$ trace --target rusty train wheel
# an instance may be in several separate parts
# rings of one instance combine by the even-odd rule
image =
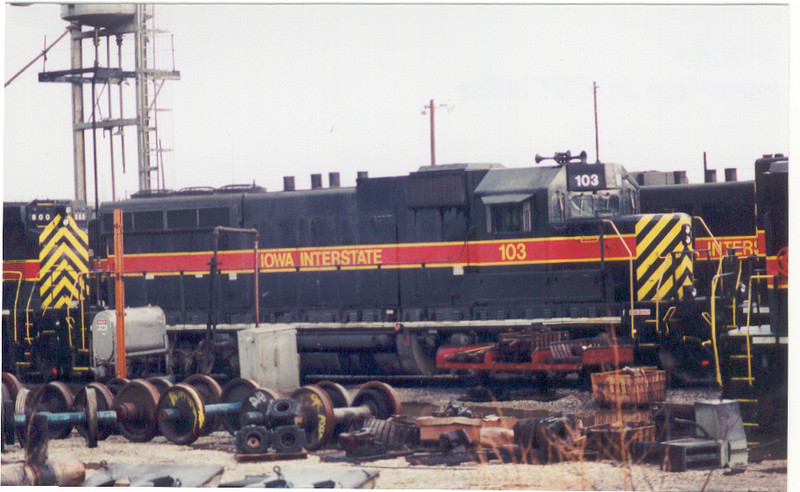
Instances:
[[[207,425],[204,404],[200,393],[193,387],[187,384],[181,383],[172,386],[162,395],[157,407],[157,420],[159,432],[172,442],[181,445],[188,445],[197,440],[203,433]],[[180,413],[180,417],[172,418],[167,414],[167,410],[175,410]]]
[[[182,383],[193,387],[200,395],[205,405],[220,403],[222,394],[222,388],[214,379],[207,375],[201,374],[195,374],[185,379]],[[222,419],[215,416],[207,416],[203,430],[201,435],[208,435],[214,432],[220,428],[222,424]]]
[[[315,384],[317,386],[324,390],[329,397],[335,409],[336,408],[343,408],[351,406],[352,399],[348,391],[340,384],[330,381],[320,381]]]
[[[156,410],[160,395],[155,386],[146,380],[135,379],[121,388],[114,399],[113,407],[117,414],[117,425],[121,434],[132,442],[148,442],[155,436],[157,429]]]
[[[104,384],[97,382],[93,382],[81,389],[76,396],[71,411],[74,412],[83,412],[86,408],[86,397],[88,389],[95,389],[97,411],[107,411],[112,409],[114,397],[111,391]],[[106,424],[102,423],[98,423],[97,432],[97,440],[104,440],[117,431],[116,423]],[[84,423],[79,423],[74,426],[80,435],[86,438],[88,429]]]
[[[335,425],[333,410],[333,406],[326,392],[317,386],[310,385],[299,388],[292,393],[291,398],[298,402],[305,438],[304,446],[308,451],[318,450],[330,441],[334,435]]]
[[[253,380],[245,378],[235,378],[228,382],[224,387],[222,391],[221,400],[224,403],[242,402],[252,391],[258,388],[258,384]],[[222,421],[223,425],[228,432],[232,435],[241,427],[239,413],[231,413],[223,416]]]
[[[74,402],[74,396],[67,386],[63,382],[55,381],[51,381],[36,392],[31,402],[31,408],[37,412],[65,413],[70,411]],[[65,439],[71,432],[73,427],[72,424],[54,424],[48,426],[48,439]]]

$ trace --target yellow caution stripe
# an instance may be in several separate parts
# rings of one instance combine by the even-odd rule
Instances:
[[[87,286],[81,274],[87,272],[89,267],[88,246],[88,235],[78,227],[73,218],[69,216],[57,215],[42,231],[39,238],[40,251],[39,258],[40,269],[39,273],[40,287],[40,296],[42,300],[42,307],[58,308],[66,307],[70,299],[81,300],[87,291]]]
[[[638,301],[664,299],[682,296],[681,287],[691,284],[693,271],[692,260],[686,238],[690,237],[691,225],[691,218],[684,214],[647,214],[637,221],[635,229],[636,239],[635,286],[636,296]]]

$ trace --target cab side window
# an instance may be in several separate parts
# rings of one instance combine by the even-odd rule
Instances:
[[[491,205],[491,226],[492,232],[498,233],[511,232],[517,232],[522,230],[522,207],[517,204]]]
[[[532,214],[530,201],[526,201],[522,203],[514,203],[493,205],[489,207],[489,232],[498,233],[529,232],[532,227]]]

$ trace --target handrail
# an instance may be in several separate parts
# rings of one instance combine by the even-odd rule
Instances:
[[[633,263],[634,258],[630,249],[614,223],[610,220],[606,219],[602,219],[602,222],[610,224],[617,236],[620,240],[627,251],[629,256],[629,279],[630,301],[630,307],[629,311],[631,324],[631,338],[634,338],[636,332],[634,324],[634,316],[633,312],[634,304],[633,274],[634,276]]]
[[[662,256],[660,254],[658,258],[662,259],[662,263],[659,269],[660,269],[659,279],[657,283],[654,299],[653,299],[656,305],[656,332],[658,333],[660,330],[660,302],[663,298],[658,298],[658,293],[660,290],[664,274],[666,267],[666,259],[671,256],[669,253]]]
[[[76,287],[82,276],[87,276],[91,274],[102,274],[108,272],[105,270],[92,271],[78,272],[78,275],[73,283],[73,287],[71,291],[69,300],[67,304],[67,318],[68,324],[71,318],[70,311]],[[85,326],[85,308],[84,302],[86,296],[81,295],[80,299],[81,339],[81,348],[85,350],[86,349],[85,336],[86,327]],[[71,339],[71,330],[72,326],[70,324],[70,341]]]
[[[714,236],[701,216],[692,216],[692,220],[698,220],[705,229],[709,236],[716,246],[719,253],[722,257],[722,250],[721,246]]]
[[[3,271],[3,275],[8,274],[15,274],[19,276],[17,282],[17,286],[15,296],[14,307],[13,311],[14,341],[16,344],[17,340],[17,306],[19,295],[21,288],[21,284],[23,276],[23,273],[19,271]]]
[[[773,277],[772,275],[753,275],[749,277],[748,298],[748,309],[746,321],[746,349],[748,364],[748,385],[753,386],[751,349],[750,336],[750,318],[751,310],[752,288],[752,284],[753,280],[767,280]]]
[[[711,334],[714,352],[716,377],[718,383],[721,387],[722,381],[719,366],[719,356],[717,344],[716,327],[716,304],[715,299],[716,287],[719,280],[720,279],[725,276],[730,275],[730,273],[720,273],[718,269],[718,272],[712,279],[710,298],[711,310],[710,316],[711,320]],[[719,269],[721,270],[721,260]]]
[[[720,386],[722,385],[722,380],[719,365],[719,359],[716,334],[715,292],[717,283],[722,274],[718,273],[712,278],[711,292],[710,295],[711,311],[710,315],[711,321],[711,334],[713,349],[715,360],[715,372],[717,381]]]
[[[30,313],[31,311],[30,306],[33,298],[33,294],[36,288],[39,279],[38,278],[33,282],[26,306],[25,310],[26,316],[26,342],[31,343],[33,339],[30,336],[30,325],[31,327],[30,318]],[[47,307],[42,309],[42,314],[46,313]]]

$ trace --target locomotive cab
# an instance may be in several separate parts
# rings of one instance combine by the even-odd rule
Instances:
[[[554,155],[557,166],[529,168],[503,169],[491,169],[476,188],[474,193],[481,199],[486,219],[485,231],[488,237],[518,236],[548,236],[564,230],[570,224],[637,214],[639,210],[638,186],[622,166],[610,163],[585,163],[585,152],[574,158],[567,152]],[[541,162],[542,158],[537,155],[537,162]]]

